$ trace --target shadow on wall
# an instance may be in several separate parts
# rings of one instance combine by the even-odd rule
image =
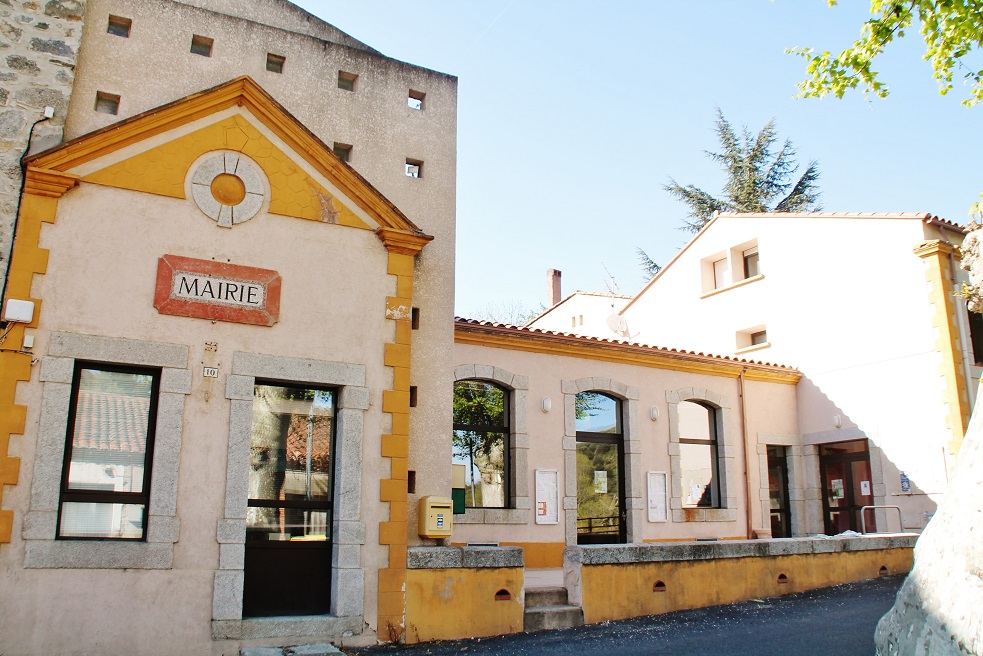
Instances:
[[[804,444],[816,448],[818,478],[807,477],[807,481],[819,483],[823,529],[828,533],[834,534],[847,530],[874,532],[920,532],[936,512],[936,499],[944,493],[945,456],[940,443],[938,456],[941,483],[922,485],[892,459],[891,444],[870,435],[875,434],[873,430],[866,431],[810,379],[804,377],[799,384],[800,425]],[[919,465],[927,468],[930,457],[934,458],[929,445],[918,445],[925,458]],[[868,509],[861,514],[861,507],[869,505],[898,507],[891,508]]]

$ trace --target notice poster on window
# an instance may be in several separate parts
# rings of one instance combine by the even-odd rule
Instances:
[[[843,479],[832,479],[830,484],[831,490],[831,498],[840,499],[844,498],[844,484]]]
[[[865,496],[869,496],[871,493],[871,486],[870,481],[863,480],[860,484],[861,491],[861,495]]]
[[[648,486],[648,497],[647,502],[648,522],[665,522],[668,520],[667,515],[667,476],[665,472],[648,472],[647,476]]]
[[[554,469],[535,469],[536,493],[536,503],[535,524],[558,524],[558,472]]]
[[[607,472],[602,470],[600,471],[594,471],[594,493],[603,494],[607,493]]]

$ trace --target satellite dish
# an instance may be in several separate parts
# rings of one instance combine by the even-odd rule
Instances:
[[[625,333],[627,328],[627,325],[624,317],[616,313],[609,316],[606,321],[608,327],[612,331],[621,335]]]

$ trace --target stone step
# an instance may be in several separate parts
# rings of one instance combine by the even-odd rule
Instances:
[[[583,611],[580,607],[565,605],[555,605],[525,609],[523,631],[530,632],[570,628],[583,625],[584,621]]]
[[[541,587],[526,587],[525,592],[525,609],[549,606],[562,606],[568,604],[567,588],[560,586],[543,586]]]

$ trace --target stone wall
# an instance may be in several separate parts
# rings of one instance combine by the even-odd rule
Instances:
[[[893,609],[880,620],[876,631],[875,640],[878,656],[899,655],[933,656],[952,655],[983,655],[983,498],[980,493],[980,485],[983,480],[983,414],[980,410],[981,394],[962,445],[945,499],[915,546],[915,564],[898,595]]]
[[[32,153],[60,144],[74,81],[74,73],[81,36],[86,0],[0,0],[0,111],[0,285],[5,277],[13,236],[13,229],[22,177],[20,160],[25,154],[32,128],[37,121],[31,146]],[[44,107],[51,107],[55,110],[52,119],[44,120]]]

